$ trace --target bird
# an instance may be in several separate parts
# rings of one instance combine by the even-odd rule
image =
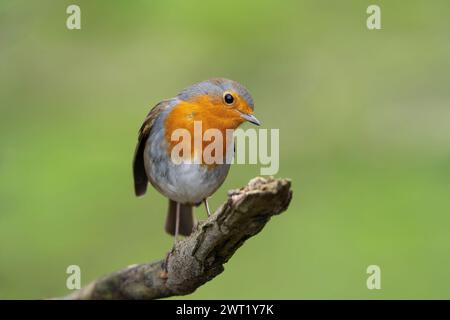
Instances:
[[[157,103],[149,112],[139,130],[133,161],[134,192],[136,196],[143,196],[146,192],[149,183],[158,191],[169,200],[165,229],[167,233],[174,236],[174,247],[179,236],[189,236],[193,230],[194,224],[193,208],[204,203],[208,216],[212,215],[207,200],[223,183],[230,169],[230,161],[219,161],[215,163],[209,163],[193,160],[204,159],[200,149],[208,145],[208,141],[197,144],[193,141],[195,122],[201,122],[203,133],[208,129],[216,129],[225,134],[226,130],[234,130],[246,121],[259,126],[260,122],[254,115],[254,104],[253,99],[249,92],[244,86],[233,80],[222,78],[213,78],[187,87],[174,97]],[[173,134],[178,129],[182,129],[191,134],[191,154],[183,154],[182,162],[173,162],[172,152],[177,141],[173,141]],[[228,159],[232,158],[234,151],[234,142],[232,138],[224,145],[222,157]]]

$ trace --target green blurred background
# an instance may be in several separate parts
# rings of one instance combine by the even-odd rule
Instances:
[[[81,267],[83,284],[126,265],[162,258],[173,241],[163,230],[167,200],[153,190],[140,200],[133,196],[131,164],[138,128],[150,107],[195,82],[219,76],[235,79],[250,88],[256,103],[256,114],[266,128],[280,128],[280,176],[293,180],[294,196],[288,212],[271,220],[263,232],[248,241],[225,266],[225,272],[187,298],[269,298],[371,298],[450,298],[450,26],[448,1],[277,1],[273,0],[183,1],[47,1],[1,0],[0,13],[0,298],[41,298],[65,295],[66,267],[74,263]],[[212,198],[211,204],[215,209],[225,198],[227,189],[240,187],[259,172],[258,165],[234,165],[226,182]],[[382,12],[382,30],[369,31],[366,26],[368,4],[380,4]],[[373,264],[382,267],[382,290],[366,289],[366,267]],[[74,3],[81,7],[82,30],[66,29],[66,6]],[[196,216],[205,217],[201,207]]]

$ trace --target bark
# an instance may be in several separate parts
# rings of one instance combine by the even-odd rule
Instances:
[[[260,232],[272,216],[276,215],[286,210],[292,197],[291,182],[286,179],[263,178],[259,177],[253,179],[243,188],[229,191],[227,201],[213,214],[206,220],[198,224],[191,235],[177,243],[167,261],[167,268],[164,268],[165,259],[159,261],[130,266],[94,281],[80,290],[63,299],[155,299],[192,293],[199,287],[219,274],[224,270],[223,266],[246,240]]]

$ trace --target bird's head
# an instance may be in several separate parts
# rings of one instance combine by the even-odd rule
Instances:
[[[232,80],[221,78],[215,78],[190,86],[179,93],[177,97],[181,100],[187,102],[188,104],[196,106],[195,112],[202,114],[201,118],[210,118],[220,122],[222,126],[234,129],[244,122],[247,121],[259,126],[261,122],[253,115],[254,105],[253,100],[247,89],[242,85]]]

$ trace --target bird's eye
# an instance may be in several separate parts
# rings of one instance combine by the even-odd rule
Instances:
[[[234,102],[234,98],[232,94],[228,93],[227,92],[224,96],[224,100],[226,104],[230,105]]]

